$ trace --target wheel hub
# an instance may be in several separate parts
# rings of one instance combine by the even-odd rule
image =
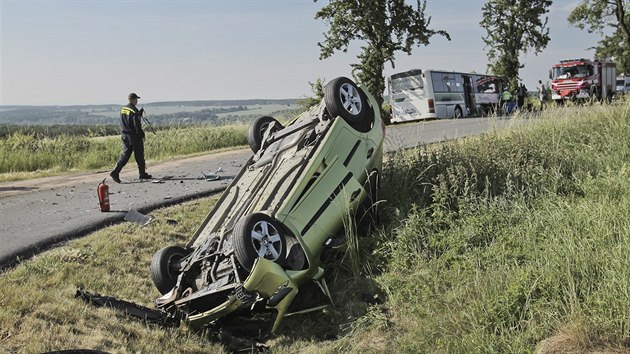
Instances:
[[[345,83],[340,86],[339,93],[342,105],[346,111],[353,115],[358,115],[361,111],[362,107],[362,103],[359,91],[352,85],[348,83]]]
[[[271,224],[266,221],[259,221],[254,226],[251,232],[252,242],[254,249],[259,256],[273,261],[277,260],[280,256],[282,249],[281,237],[277,229]]]

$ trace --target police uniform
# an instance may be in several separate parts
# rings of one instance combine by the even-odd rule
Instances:
[[[120,117],[121,135],[123,146],[123,150],[118,160],[114,169],[109,175],[118,183],[120,183],[119,174],[130,158],[133,152],[138,166],[139,176],[140,179],[149,179],[153,176],[146,174],[146,167],[144,155],[144,141],[145,133],[142,128],[142,124],[141,119],[143,111],[138,110],[134,104],[130,103],[121,108]],[[134,93],[131,93],[128,98],[130,99],[141,98]]]

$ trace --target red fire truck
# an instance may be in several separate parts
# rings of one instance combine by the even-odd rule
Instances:
[[[552,79],[551,90],[551,96],[554,101],[560,103],[566,100],[570,100],[611,99],[616,89],[616,66],[614,62],[605,60],[569,59],[567,60],[562,60],[550,70],[550,79]]]

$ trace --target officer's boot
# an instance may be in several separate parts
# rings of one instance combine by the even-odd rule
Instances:
[[[139,164],[138,168],[139,172],[139,179],[152,179],[152,176],[145,172],[145,166],[140,166]]]
[[[113,171],[111,172],[110,173],[110,177],[117,183],[121,183],[121,181],[119,177],[119,174],[122,169],[123,166],[116,164],[116,165]]]

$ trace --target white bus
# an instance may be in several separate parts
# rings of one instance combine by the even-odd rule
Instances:
[[[443,118],[457,118],[477,114],[487,114],[495,111],[502,91],[502,81],[500,77],[482,74],[413,69],[405,72],[397,73],[388,77],[388,92],[392,115],[391,122],[401,122],[420,119]]]

